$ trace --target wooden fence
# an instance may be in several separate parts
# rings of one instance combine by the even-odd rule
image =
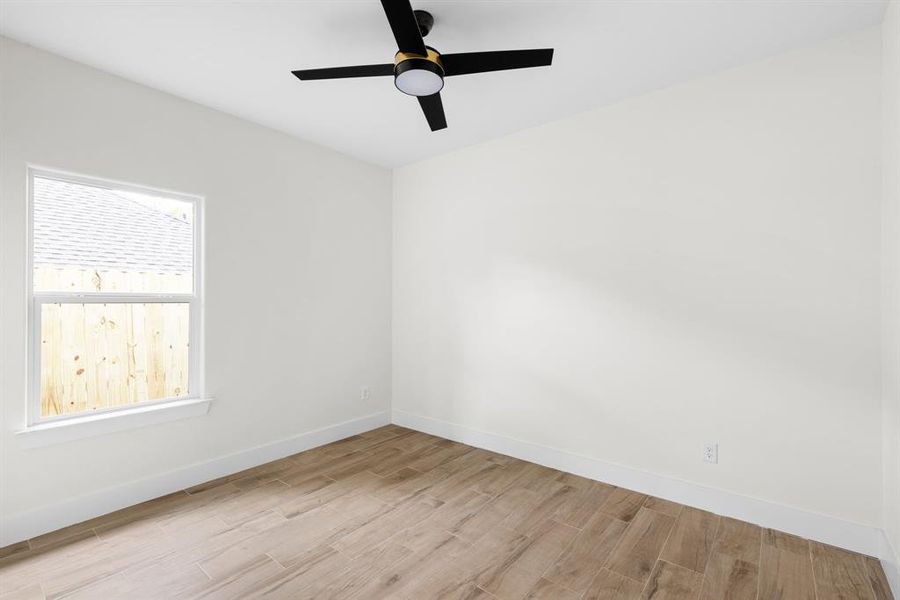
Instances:
[[[188,293],[192,292],[192,278],[190,273],[144,273],[71,268],[61,268],[48,265],[36,265],[33,274],[34,291],[65,292],[131,292],[136,293],[145,292]]]
[[[185,303],[127,303],[87,304],[75,302],[60,304],[42,304],[41,316],[41,414],[45,417],[102,409],[188,394],[189,336],[189,305]],[[85,282],[99,281],[120,287],[93,287],[94,291],[173,291],[171,278],[182,278],[175,282],[182,285],[184,276],[174,275],[102,273],[40,267],[36,271],[59,271],[59,273],[35,272],[35,288],[47,291],[88,291],[83,288],[73,289]],[[53,281],[73,283],[68,289],[61,289]]]

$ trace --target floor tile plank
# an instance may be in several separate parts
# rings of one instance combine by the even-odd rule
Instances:
[[[759,571],[757,564],[738,559],[723,553],[713,553],[709,560],[705,574],[700,599],[707,600],[729,599],[734,600],[756,600],[758,592]]]
[[[698,597],[702,581],[702,573],[660,560],[655,566],[641,595],[641,600],[693,600]]]
[[[759,564],[762,530],[759,526],[722,516],[717,535],[714,551],[757,565]]]
[[[808,542],[801,538],[769,529],[764,529],[762,539],[759,573],[759,600],[780,600],[789,598],[793,600],[815,600],[815,586]]]
[[[606,566],[610,570],[640,582],[645,583],[649,577],[654,566],[667,540],[675,521],[673,517],[647,509],[641,508],[637,514],[623,536]]]
[[[632,520],[638,513],[643,504],[647,499],[646,495],[622,488],[616,488],[610,495],[600,508],[600,510],[620,520],[628,522]]]
[[[705,571],[707,561],[714,543],[719,523],[719,517],[711,513],[690,507],[686,507],[679,515],[660,558],[666,561],[692,570],[701,573]]]
[[[33,584],[20,589],[7,591],[0,587],[0,600],[44,600],[45,597],[40,584]]]
[[[542,574],[559,556],[575,537],[579,530],[570,526],[547,519],[525,542],[517,547],[492,568],[482,573],[476,580],[479,587],[501,598],[520,598],[529,592],[538,582]]]
[[[529,592],[526,597],[526,600],[579,600],[582,594],[568,589],[542,578],[538,582]]]
[[[677,518],[680,514],[684,506],[681,504],[652,496],[648,496],[643,505],[646,508],[672,516]]]
[[[0,559],[6,558],[21,553],[26,552],[32,548],[28,540],[16,543],[0,549]]]
[[[603,513],[598,512],[551,567],[544,573],[544,577],[567,588],[581,592],[586,590],[600,568],[604,565],[627,528],[628,524]]]
[[[397,539],[401,544],[410,548],[412,553],[391,566],[378,577],[361,586],[352,597],[356,599],[372,600],[409,597],[409,590],[415,586],[431,581],[454,563],[454,559],[467,549],[469,546],[451,534],[434,530],[428,530],[410,546],[405,539]]]
[[[886,575],[879,560],[872,557],[865,557],[866,569],[873,592],[876,600],[892,600],[893,598]]]
[[[759,564],[762,530],[757,526],[734,519],[723,517],[719,521],[715,542],[706,567],[701,595],[701,600],[717,600],[727,598],[733,600],[756,600],[759,586]]]
[[[868,576],[864,556],[816,542],[810,542],[811,554],[816,587],[817,600],[842,600],[848,598],[859,598],[867,600],[874,600],[874,592]]]
[[[583,600],[635,600],[639,598],[643,588],[643,584],[607,569],[600,569],[583,596]]]
[[[587,480],[564,472],[559,481],[578,490],[577,494],[570,501],[563,504],[556,512],[553,518],[559,521],[578,528],[583,528],[598,511],[616,488],[604,483]]]

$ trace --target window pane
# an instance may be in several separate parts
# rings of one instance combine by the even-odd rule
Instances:
[[[41,417],[65,415],[136,404],[142,402],[188,395],[189,335],[189,303],[64,303],[41,305]]]
[[[192,289],[193,241],[193,203],[36,176],[33,180],[34,223],[33,228],[34,290],[60,292],[190,293]]]

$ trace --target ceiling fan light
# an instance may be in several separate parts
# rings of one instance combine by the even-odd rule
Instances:
[[[414,96],[429,96],[440,92],[443,87],[443,73],[439,65],[424,59],[409,59],[398,63],[395,68],[395,86],[403,93]]]

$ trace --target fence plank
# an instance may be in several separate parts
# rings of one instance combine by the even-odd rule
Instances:
[[[42,416],[53,416],[133,404],[149,400],[188,395],[189,368],[189,305],[184,303],[88,304],[74,302],[61,304],[44,304],[42,308],[40,385]],[[96,291],[128,291],[171,290],[173,285],[184,285],[185,278],[170,274],[98,273],[88,270],[39,268],[35,270],[35,288],[62,291],[81,290],[92,285]]]

